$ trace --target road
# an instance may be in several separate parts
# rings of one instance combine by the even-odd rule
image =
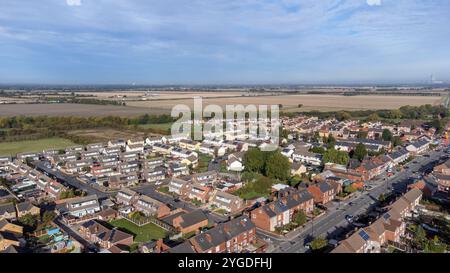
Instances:
[[[364,213],[375,207],[379,196],[393,191],[400,192],[406,191],[407,184],[411,181],[411,177],[417,177],[416,172],[429,172],[439,161],[443,161],[443,157],[445,156],[445,152],[434,152],[429,153],[430,157],[419,157],[406,165],[409,167],[389,178],[384,175],[368,184],[373,186],[372,190],[359,193],[349,200],[337,203],[323,216],[309,223],[305,228],[294,231],[288,234],[285,240],[275,244],[272,252],[279,253],[302,253],[307,251],[305,244],[315,237],[322,236],[326,237],[330,239],[345,231],[348,231],[349,225],[344,216],[349,215],[357,216]],[[354,205],[348,205],[351,201]]]
[[[76,177],[65,174],[58,170],[54,170],[46,167],[44,162],[39,161],[32,163],[36,166],[37,170],[46,173],[50,177],[56,180],[64,185],[85,191],[89,195],[96,195],[101,200],[105,199],[113,195],[115,193],[107,193],[93,187],[87,184],[80,182]]]

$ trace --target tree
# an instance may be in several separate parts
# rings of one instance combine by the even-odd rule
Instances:
[[[303,104],[298,104],[298,108],[302,108],[303,106]]]
[[[268,156],[266,163],[265,172],[266,175],[271,178],[275,178],[281,180],[286,180],[288,179],[290,175],[291,163],[290,163],[288,158],[284,156],[278,151]]]
[[[344,151],[337,151],[336,149],[332,148],[330,149],[328,149],[323,155],[323,159],[324,163],[334,163],[343,165],[347,165],[349,161],[349,157],[347,153]]]
[[[399,136],[395,136],[393,137],[391,142],[392,142],[393,147],[399,146],[403,144],[400,137]]]
[[[379,121],[380,118],[379,117],[377,113],[374,113],[370,115],[367,119],[367,121],[374,122]]]
[[[346,193],[350,193],[348,194],[352,193],[356,191],[356,188],[351,185],[347,185],[346,187],[345,185],[344,192]]]
[[[49,223],[54,220],[55,216],[56,218],[56,213],[53,211],[45,211],[43,215],[42,216],[42,223],[45,225]]]
[[[391,141],[393,136],[392,135],[391,131],[388,129],[384,129],[382,133],[382,139],[385,141]]]
[[[251,149],[246,152],[246,153],[243,160],[245,166],[248,171],[261,173],[264,169],[264,157],[263,152],[258,149]]]
[[[339,111],[341,112],[336,113],[335,118],[339,121],[347,120],[352,118],[351,114],[347,112],[343,111]]]
[[[362,161],[367,154],[368,153],[366,148],[364,144],[360,143],[358,143],[355,149],[353,154],[353,158],[358,159],[360,161]]]
[[[396,110],[392,110],[388,113],[388,117],[391,119],[398,119],[402,118],[402,112],[398,109],[394,109]]]
[[[328,244],[327,240],[326,239],[321,237],[316,237],[311,243],[311,249],[314,251],[318,251],[324,249]]]
[[[328,143],[327,144],[327,148],[329,148],[327,149],[334,148],[336,144],[336,139],[332,136],[334,135],[328,134],[330,135],[326,138],[324,138],[324,142]]]
[[[18,220],[20,223],[30,228],[34,228],[36,225],[38,220],[36,215],[28,214],[21,216]]]
[[[267,177],[262,176],[256,180],[253,184],[252,187],[255,192],[262,195],[268,194],[273,183],[271,179]]]
[[[295,214],[294,218],[294,222],[298,224],[299,225],[303,225],[305,222],[306,224],[307,218],[304,212],[303,211],[299,211]]]

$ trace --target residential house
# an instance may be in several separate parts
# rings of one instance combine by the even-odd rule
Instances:
[[[120,204],[127,205],[132,205],[135,203],[139,196],[137,192],[134,191],[127,188],[124,188],[119,191],[118,192],[116,196],[116,202]]]
[[[195,200],[200,202],[204,204],[208,202],[211,189],[210,187],[199,185],[201,184],[189,184],[188,186],[188,190],[186,194],[186,197],[192,200]]]
[[[186,234],[196,232],[202,228],[208,226],[208,218],[202,210],[198,209],[191,212],[187,212],[182,210],[180,211],[164,217],[160,220],[170,225],[180,231],[183,235]]]
[[[165,204],[155,199],[145,195],[141,195],[137,200],[134,206],[136,210],[141,212],[148,216],[152,216],[153,215],[159,218],[168,215],[170,212],[170,208]]]
[[[429,148],[430,142],[427,140],[422,140],[413,143],[407,146],[406,149],[407,150],[413,155],[417,155],[422,154],[428,150]]]
[[[209,202],[209,205],[217,207],[219,209],[225,210],[227,212],[231,214],[235,214],[241,211],[244,207],[244,202],[240,197],[227,193],[227,192],[215,190],[212,195]]]
[[[227,222],[219,224],[215,227],[190,239],[189,240],[196,252],[201,253],[237,253],[245,251],[247,247],[256,242],[256,227],[247,216],[241,216]]]
[[[133,235],[124,232],[116,228],[111,229],[100,222],[96,220],[91,220],[82,224],[79,229],[80,234],[87,240],[93,243],[98,244],[101,248],[105,249],[109,249],[115,246],[119,248],[122,248],[126,246],[130,246],[133,242]]]
[[[334,188],[327,182],[319,182],[319,183],[312,185],[311,185],[307,188],[308,192],[310,192],[314,199],[315,204],[316,203],[325,204],[331,201],[335,198],[336,193]]]
[[[100,211],[100,207],[97,195],[90,195],[88,196],[76,198],[70,200],[66,203],[66,207],[70,215],[76,217],[82,217],[88,214],[93,214],[99,211]]]
[[[172,192],[177,194],[178,195],[183,196],[187,194],[189,190],[191,182],[173,177],[170,181],[168,187],[169,185],[169,192]]]

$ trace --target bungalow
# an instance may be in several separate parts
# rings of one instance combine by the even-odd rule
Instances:
[[[99,211],[100,211],[100,207],[97,195],[88,195],[90,196],[81,197],[69,200],[66,204],[66,208],[67,208],[69,214],[75,217],[82,217],[88,214],[93,214]]]
[[[126,233],[115,228],[111,229],[100,222],[96,220],[91,220],[84,223],[80,226],[79,231],[84,238],[92,243],[97,244],[104,249],[109,249],[113,247],[117,247],[119,248],[133,244],[133,235]]]
[[[227,222],[219,224],[215,227],[190,239],[189,240],[197,253],[236,253],[245,251],[245,249],[256,241],[256,227],[247,216],[241,216]]]
[[[84,151],[84,147],[80,145],[75,146],[67,147],[65,150],[66,154],[74,154]]]
[[[319,183],[312,185],[311,185],[307,188],[308,192],[310,192],[314,199],[315,204],[316,203],[325,204],[331,201],[335,198],[335,190],[329,183],[325,182],[319,182]]]
[[[59,154],[55,156],[54,157],[54,163],[59,162],[71,162],[76,161],[78,160],[78,156],[75,154],[69,154],[65,153],[67,154]]]
[[[148,216],[152,216],[153,215],[159,218],[168,215],[170,212],[170,208],[165,204],[155,199],[145,195],[141,195],[137,200],[134,206],[136,210],[141,212]]]
[[[234,214],[240,212],[244,207],[244,202],[240,197],[230,194],[226,192],[215,190],[212,195],[209,202],[209,205],[217,207],[218,209],[222,209],[231,214]]]

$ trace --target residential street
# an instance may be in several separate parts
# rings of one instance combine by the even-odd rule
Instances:
[[[339,203],[334,203],[333,207],[328,210],[327,214],[314,221],[309,223],[305,228],[294,231],[290,233],[286,236],[285,240],[280,243],[275,242],[273,252],[278,253],[289,252],[298,253],[302,253],[308,250],[305,244],[313,238],[320,236],[324,236],[330,239],[336,236],[339,231],[347,227],[348,223],[344,216],[349,215],[356,216],[368,211],[370,207],[375,205],[380,195],[392,191],[404,191],[408,182],[412,176],[417,176],[413,172],[421,172],[429,170],[446,152],[430,152],[430,157],[419,157],[407,164],[409,168],[403,170],[385,181],[386,175],[368,184],[374,186],[373,190],[360,193],[348,200]],[[349,205],[350,201],[354,204]]]

